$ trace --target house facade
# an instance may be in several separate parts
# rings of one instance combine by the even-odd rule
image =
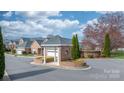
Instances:
[[[42,49],[41,45],[43,41],[41,40],[34,40],[31,45],[31,50],[33,54],[42,55],[43,55],[43,47]]]
[[[4,41],[4,44],[5,48],[7,51],[16,50],[17,44],[18,46],[18,41],[16,40],[12,40],[8,41]]]
[[[19,54],[25,54],[23,53],[30,54],[31,52],[31,45],[33,41],[31,40],[29,39],[31,38],[21,38],[19,41],[19,43],[17,47],[16,48],[16,53]]]

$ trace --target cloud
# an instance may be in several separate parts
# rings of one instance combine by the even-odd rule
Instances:
[[[88,21],[87,24],[91,25],[95,24],[99,23],[98,22],[97,18],[95,18],[93,19]]]
[[[96,13],[102,14],[113,13],[120,12],[118,11],[96,11]]]
[[[81,41],[83,37],[83,35],[82,30],[79,30],[72,33],[72,35],[73,35],[77,34],[78,36],[79,41]]]
[[[93,19],[86,22],[88,23],[80,25],[80,30],[82,33],[87,26],[88,25],[92,26],[93,28],[95,23],[96,25],[98,22],[97,18],[95,18]]]
[[[79,25],[79,21],[77,20],[73,20],[71,21],[67,19],[63,20],[57,19],[42,19],[44,20],[40,20],[40,22],[38,23],[40,23],[47,27],[56,29],[60,29],[71,28],[72,27],[73,28],[78,26]]]
[[[9,17],[12,16],[13,13],[10,11],[2,15],[5,17]]]
[[[73,35],[77,34],[78,36],[79,41],[81,42],[83,38],[84,37],[83,32],[86,27],[86,24],[83,24],[79,26],[78,30],[73,32],[72,35]]]
[[[23,21],[19,20],[13,21],[5,21],[7,20],[0,21],[0,24],[3,28],[4,34],[7,38],[7,36],[14,37],[32,36],[36,37],[37,36],[45,36],[49,34],[54,34],[58,33],[58,34],[65,30],[66,29],[70,29],[79,28],[79,22],[78,20],[74,20],[64,19],[65,20],[57,19],[49,19],[50,16],[60,16],[60,12],[15,12],[15,15],[18,15],[22,16],[27,17],[27,19]]]
[[[61,15],[59,11],[46,11],[48,12],[44,11],[17,11],[16,10],[15,15],[19,15],[24,16],[28,18],[37,18],[35,19],[40,18],[44,18],[52,16],[62,16],[62,13]]]
[[[17,35],[20,37],[29,35],[27,36],[30,36],[43,35],[41,34],[46,35],[48,33],[52,32],[52,29],[47,28],[39,24],[39,25],[33,22],[25,21],[27,22],[17,21],[1,21],[0,24],[3,28],[4,33],[7,34],[14,36],[18,36]]]
[[[110,11],[96,11],[96,13],[105,14],[109,12]]]

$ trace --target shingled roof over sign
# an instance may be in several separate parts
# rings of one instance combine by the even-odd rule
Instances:
[[[52,37],[48,39],[43,42],[44,46],[46,44],[71,44],[71,39],[60,37],[62,36],[57,35],[56,36],[52,36]]]

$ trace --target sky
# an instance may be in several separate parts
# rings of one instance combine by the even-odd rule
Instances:
[[[73,33],[74,34],[78,34],[79,40],[82,40],[83,38],[83,28],[84,28],[86,24],[91,24],[92,22],[96,22],[99,17],[103,14],[102,12],[90,11],[1,11],[0,14],[0,26],[2,26],[2,28],[3,34],[5,38],[9,38],[14,39],[12,38],[29,37],[45,37],[50,34],[63,36],[64,37],[68,38],[72,38]]]

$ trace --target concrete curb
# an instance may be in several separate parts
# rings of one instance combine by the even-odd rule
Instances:
[[[10,54],[5,54],[10,56],[17,57],[28,58],[36,58],[34,56],[30,57],[31,56],[17,56]]]
[[[90,66],[86,68],[82,68],[84,67],[80,68],[67,67],[56,66],[43,64],[36,64],[32,62],[30,63],[34,65],[39,65],[49,67],[61,69],[66,70],[87,70],[91,69],[91,66]]]
[[[11,54],[6,54],[4,55],[14,56],[16,56]]]
[[[4,73],[3,81],[11,81],[11,80],[6,70],[5,71],[5,75]]]
[[[20,57],[25,58],[34,58],[36,57],[24,56],[16,56],[14,57],[19,57],[22,58]]]
[[[124,60],[124,59],[116,58],[85,58],[82,60]]]
[[[91,68],[91,66],[90,66],[86,68],[71,68],[61,67],[61,69],[68,70],[90,70]]]

